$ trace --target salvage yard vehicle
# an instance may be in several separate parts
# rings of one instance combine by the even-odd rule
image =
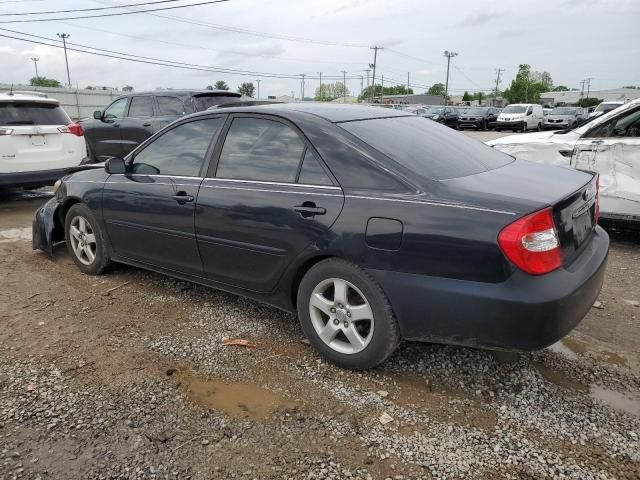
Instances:
[[[241,94],[222,90],[183,91],[179,90],[158,90],[151,92],[137,92],[118,97],[103,111],[95,111],[92,119],[83,120],[79,123],[84,127],[87,146],[87,163],[101,162],[112,156],[123,157],[164,126],[185,115],[205,110],[216,105],[240,100]]]
[[[640,98],[598,117],[591,117],[589,122],[575,128],[551,133],[547,132],[510,136],[486,142],[501,151],[517,158],[542,163],[598,172],[600,177],[601,216],[608,221],[627,223],[636,228],[640,225]]]
[[[520,161],[424,118],[397,111],[358,106],[311,104],[281,104],[211,110],[185,117],[162,130],[124,158],[111,158],[103,166],[91,165],[60,180],[53,198],[38,210],[33,221],[33,247],[52,255],[54,244],[65,241],[77,268],[88,274],[100,274],[113,262],[120,262],[243,295],[298,314],[304,333],[320,353],[339,366],[354,369],[373,368],[390,356],[402,338],[510,350],[535,350],[556,342],[579,323],[596,299],[604,278],[609,242],[607,234],[598,226],[598,183],[595,174]]]
[[[78,166],[85,156],[86,152],[82,126],[73,123],[58,101],[41,93],[12,91],[0,94],[0,187],[37,187],[51,185],[67,173],[68,168]]]
[[[485,131],[492,128],[495,128],[498,114],[497,109],[493,107],[468,107],[460,109],[460,114],[458,124],[458,129],[472,128]]]
[[[582,108],[578,107],[555,107],[548,115],[544,116],[544,129],[564,129],[573,127],[585,120],[587,116]]]
[[[542,107],[536,104],[510,104],[502,110],[498,117],[496,125],[496,131],[507,130],[515,131],[519,130],[523,132],[534,129],[539,131],[542,130],[544,118]]]
[[[425,110],[421,115],[422,117],[430,119],[442,124],[450,127],[457,128],[458,125],[459,113],[457,109],[452,107],[443,107],[433,106],[425,109]]]
[[[594,110],[591,112],[590,116],[597,116],[602,114],[607,113],[625,104],[625,101],[605,101],[596,106]]]

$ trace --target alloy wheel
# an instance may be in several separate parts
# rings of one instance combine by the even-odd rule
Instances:
[[[351,283],[341,278],[330,278],[322,281],[313,289],[309,303],[309,311],[312,325],[319,337],[328,347],[342,354],[355,354],[365,349],[373,338],[374,324],[373,311],[368,301],[361,291]]]
[[[79,261],[85,265],[90,265],[95,261],[97,248],[96,237],[93,228],[85,217],[78,215],[73,218],[70,224],[69,230],[72,249]]]

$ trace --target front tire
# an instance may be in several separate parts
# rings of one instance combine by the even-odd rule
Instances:
[[[317,350],[331,362],[343,368],[361,370],[372,368],[382,363],[395,351],[401,340],[399,326],[387,297],[374,279],[365,271],[352,263],[339,259],[328,259],[315,265],[305,274],[298,289],[297,302],[298,316],[304,333]]]
[[[96,219],[91,211],[86,205],[79,203],[72,206],[67,213],[65,220],[65,238],[69,252],[75,264],[83,273],[93,275],[100,275],[110,264],[109,247],[105,237],[102,232]]]

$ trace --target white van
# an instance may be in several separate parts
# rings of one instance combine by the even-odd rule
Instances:
[[[0,93],[0,187],[34,187],[50,185],[67,173],[67,168],[78,166],[86,155],[86,148],[82,126],[72,122],[60,105],[59,101],[37,92],[17,92]]]
[[[541,105],[535,104],[510,104],[502,110],[497,120],[496,127],[496,131],[507,130],[526,132],[528,130],[542,130],[544,119],[544,113]]]

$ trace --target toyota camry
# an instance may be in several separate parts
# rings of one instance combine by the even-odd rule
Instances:
[[[297,314],[305,334],[320,353],[339,366],[355,369],[372,368],[387,359],[403,339],[511,350],[537,350],[555,342],[576,326],[590,309],[602,286],[609,246],[608,236],[598,225],[598,177],[592,173],[518,160],[432,121],[400,111],[370,107],[311,104],[282,104],[218,109],[185,116],[149,138],[124,158],[110,158],[105,164],[87,166],[59,180],[54,197],[37,211],[33,225],[33,246],[51,255],[55,244],[65,241],[72,259],[84,274],[104,273],[112,262],[124,263],[256,299]]]

